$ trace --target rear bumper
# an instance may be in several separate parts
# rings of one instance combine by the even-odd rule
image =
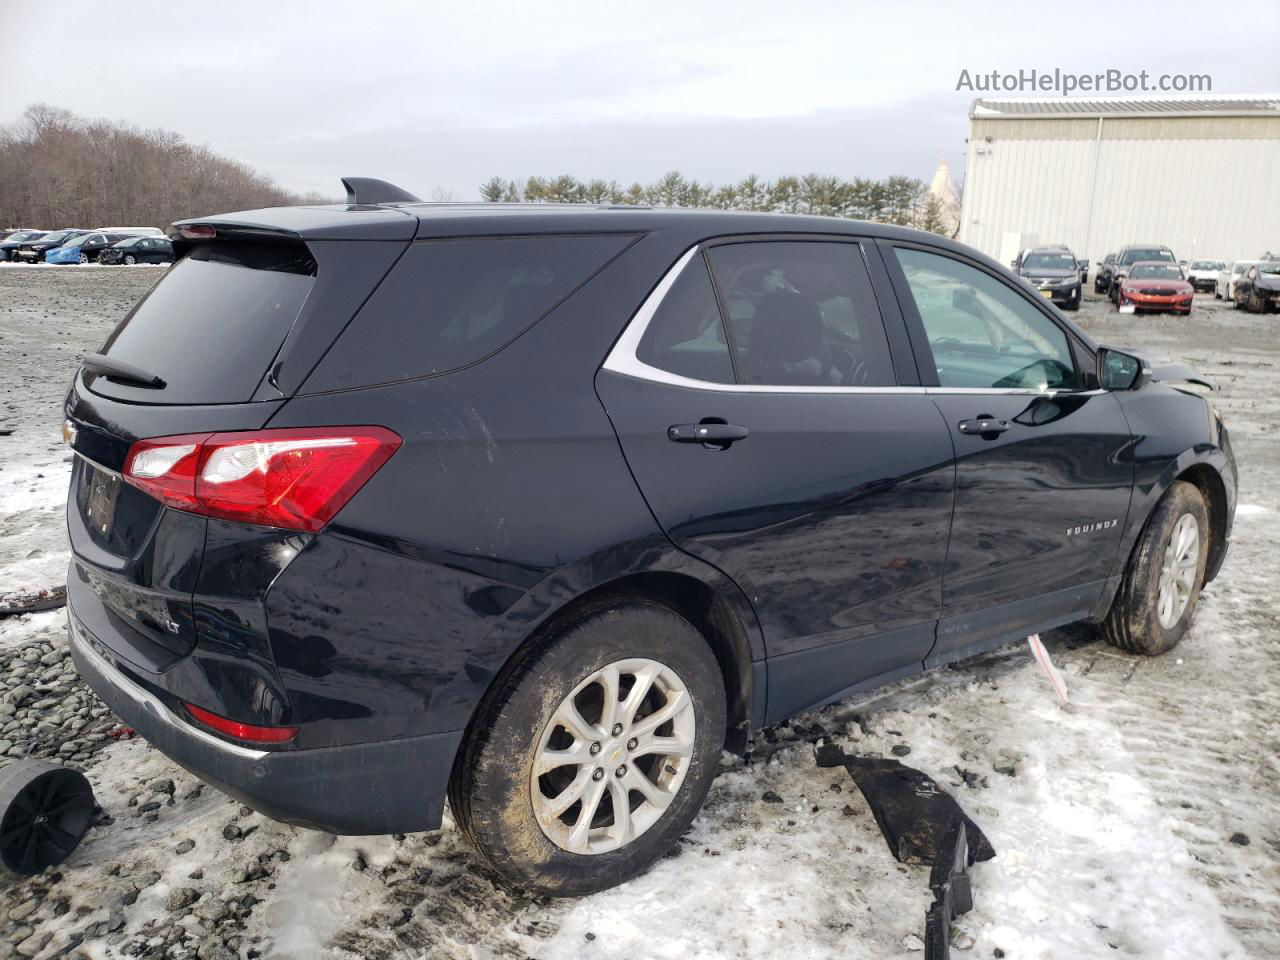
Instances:
[[[452,761],[462,737],[462,731],[343,746],[296,750],[262,750],[225,741],[183,720],[139,675],[114,660],[107,647],[89,633],[69,607],[72,658],[82,678],[123,722],[130,726],[165,755],[211,785],[275,820],[336,834],[363,835],[433,830],[440,826]]]

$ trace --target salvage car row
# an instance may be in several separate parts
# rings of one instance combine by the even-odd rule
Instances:
[[[107,264],[166,263],[173,261],[173,246],[159,229],[150,227],[105,227],[93,229],[63,229],[54,231],[24,230],[0,231],[0,262],[66,264],[85,264],[95,262]]]
[[[1168,246],[1132,245],[1106,256],[1099,265],[1094,281],[1094,292],[1106,294],[1123,313],[1147,310],[1189,314],[1195,291],[1213,291],[1216,299],[1230,300],[1238,308],[1263,314],[1273,307],[1280,310],[1280,259],[1269,253],[1259,260],[1228,261],[1209,259],[1178,261]]]

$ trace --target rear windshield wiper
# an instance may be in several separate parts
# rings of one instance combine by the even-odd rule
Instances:
[[[148,388],[163,389],[167,383],[159,377],[137,366],[100,354],[86,355],[83,359],[83,366],[88,370],[115,380],[131,383]]]

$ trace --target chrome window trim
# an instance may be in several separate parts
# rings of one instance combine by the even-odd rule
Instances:
[[[724,384],[690,378],[668,372],[645,363],[637,357],[638,347],[649,325],[666,296],[689,263],[701,254],[702,244],[696,244],[683,254],[663,276],[633,316],[602,364],[601,369],[636,379],[689,389],[711,392],[747,394],[898,395],[1013,395],[1054,397],[1060,394],[1090,395],[1104,391],[1037,390],[1032,389],[927,387],[923,386],[829,386]]]
[[[179,720],[172,711],[156,697],[126,677],[93,648],[92,643],[84,636],[87,632],[74,615],[69,615],[71,642],[82,656],[91,663],[114,687],[134,701],[146,712],[183,735],[192,737],[220,751],[249,760],[258,760],[268,756],[267,751],[249,749],[222,740],[193,725]]]

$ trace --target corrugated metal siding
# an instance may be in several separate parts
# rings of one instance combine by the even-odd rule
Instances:
[[[1063,242],[1095,264],[1106,254],[1133,242],[1167,243],[1180,258],[1215,257],[1230,259],[1255,258],[1265,250],[1280,250],[1280,139],[1202,139],[1006,140],[990,143],[971,137],[964,188],[960,239],[992,256],[999,256],[1002,237],[1009,232],[1035,236],[1038,243]],[[1091,179],[1096,168],[1097,181],[1090,210]]]
[[[1063,97],[1048,99],[1015,99],[981,98],[972,101],[970,115],[1041,116],[1069,114],[1105,115],[1143,113],[1180,113],[1271,112],[1280,111],[1280,94],[1270,94],[1212,97],[1169,96],[1146,98],[1085,98]]]
[[[1103,119],[1103,139],[1244,139],[1265,138],[1280,139],[1280,116],[1242,116],[1134,117],[1112,117]],[[1027,139],[1033,140],[1095,139],[1098,120],[1094,118],[1019,118],[1010,119],[976,118],[971,122],[971,138],[1002,140]]]

